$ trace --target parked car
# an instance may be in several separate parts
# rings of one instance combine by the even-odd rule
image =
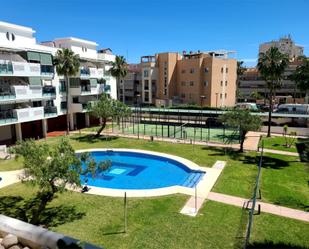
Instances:
[[[255,103],[249,103],[245,102],[243,103],[237,103],[235,106],[236,108],[245,109],[253,111],[257,111],[258,109],[257,104]]]
[[[309,114],[309,104],[280,104],[275,112],[278,113],[282,113],[299,114]]]

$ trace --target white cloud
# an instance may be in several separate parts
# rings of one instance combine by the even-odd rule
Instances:
[[[243,58],[245,59],[240,59],[240,61],[242,61],[246,63],[250,63],[257,62],[257,58]]]

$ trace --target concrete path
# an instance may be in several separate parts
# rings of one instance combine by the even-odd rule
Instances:
[[[261,207],[261,212],[269,213],[280,216],[284,217],[298,220],[302,221],[309,222],[309,213],[307,212],[295,209],[288,208],[276,205],[257,201],[256,206],[257,209],[258,203]],[[213,192],[210,192],[207,198],[208,199],[214,201],[236,206],[241,207],[243,207],[244,202],[248,202],[248,199],[217,193]]]
[[[270,153],[283,155],[294,156],[299,156],[299,154],[295,152],[284,151],[280,150],[266,149],[264,147],[264,152]]]
[[[16,170],[14,171],[10,171],[0,172],[0,177],[3,179],[0,182],[0,188],[2,188],[15,183],[19,182],[21,180],[20,178],[22,175],[24,171],[25,170]]]
[[[244,142],[244,150],[247,151],[257,151],[260,139],[260,133],[258,132],[253,132],[251,131],[246,134],[246,138]]]
[[[193,217],[197,215],[199,210],[202,206],[204,202],[220,175],[224,168],[227,162],[223,161],[216,161],[216,162],[211,169],[211,172],[209,169],[203,179],[205,183],[203,184],[200,182],[195,189],[195,190],[189,199],[181,210],[180,213],[186,215],[193,216]]]

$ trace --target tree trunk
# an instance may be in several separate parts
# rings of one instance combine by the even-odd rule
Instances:
[[[104,129],[105,128],[107,119],[105,117],[104,119],[103,117],[101,126],[97,132],[97,134],[95,136],[96,138],[100,136],[101,133]]]
[[[70,87],[69,78],[66,74],[64,77],[65,77],[66,87],[66,116],[67,130],[66,132],[68,136],[70,132],[70,118],[69,114],[70,116],[69,107],[70,107],[69,100],[69,94],[70,90],[69,92]]]
[[[54,196],[54,192],[46,192],[44,193],[39,193],[40,197],[40,203],[37,209],[35,210],[34,211],[31,218],[30,223],[34,225],[38,225],[40,221],[40,216],[42,212],[43,211],[45,210],[47,203],[51,201],[52,200]]]
[[[243,146],[245,139],[245,137],[246,133],[242,131],[241,130],[240,139],[240,147],[239,152],[243,152]]]
[[[273,93],[271,89],[269,96],[269,106],[268,121],[268,128],[267,137],[271,137],[271,123],[272,117],[273,101]]]
[[[125,88],[124,81],[122,82],[123,88],[123,98],[122,101],[123,99],[123,104],[125,104]]]

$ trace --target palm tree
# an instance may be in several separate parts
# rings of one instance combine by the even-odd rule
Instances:
[[[69,93],[70,85],[69,78],[76,75],[79,71],[80,64],[79,57],[78,55],[74,54],[74,52],[70,49],[64,48],[62,49],[57,51],[57,52],[54,59],[54,63],[56,67],[57,74],[61,76],[64,76],[66,91],[66,101],[67,105],[66,110],[67,132],[67,134],[69,134],[70,128],[70,118],[69,116],[70,112],[69,97]]]
[[[122,56],[116,56],[115,60],[116,61],[112,62],[112,66],[110,70],[111,75],[114,77],[116,77],[117,85],[117,93],[119,97],[119,95],[120,79],[125,77],[126,76],[128,71],[127,67],[127,63],[124,57]],[[124,82],[123,84],[123,104],[124,102],[125,104]]]
[[[242,76],[246,70],[246,67],[243,66],[243,63],[245,62],[241,61],[237,61],[237,83],[236,96],[238,99],[241,95],[239,91],[240,83],[240,76]]]
[[[269,99],[269,104],[268,127],[268,131],[267,136],[270,137],[271,135],[271,118],[273,107],[273,97],[276,90],[281,88],[282,81],[284,73],[289,61],[287,55],[280,52],[278,48],[272,47],[264,53],[260,53],[257,67],[262,77],[266,82],[269,93],[268,97]]]
[[[305,102],[306,103],[308,104],[308,100],[309,82],[309,58],[303,57],[299,59],[302,60],[302,64],[298,66],[293,74],[292,74],[290,78],[296,83],[297,88],[306,93]]]

